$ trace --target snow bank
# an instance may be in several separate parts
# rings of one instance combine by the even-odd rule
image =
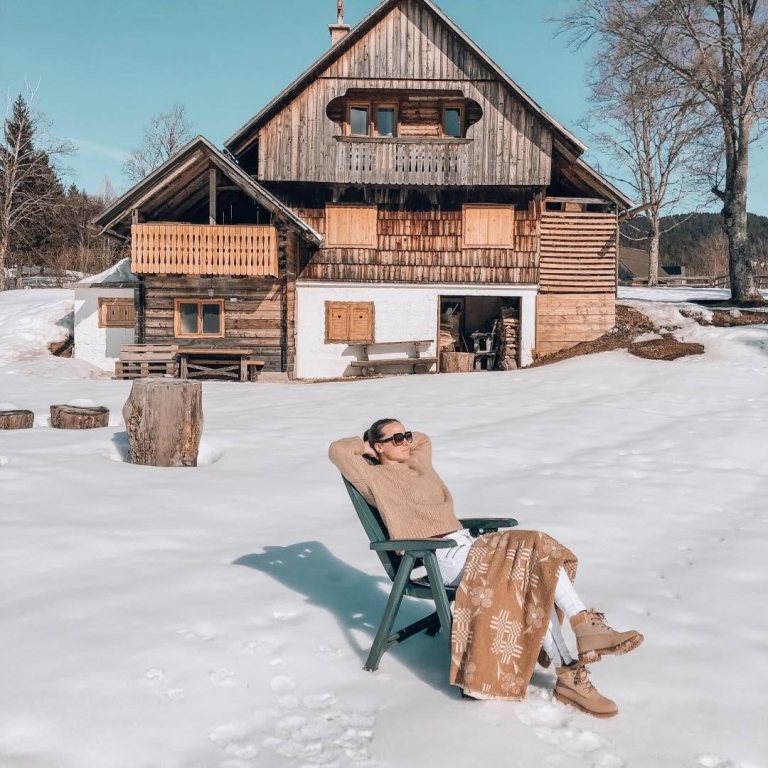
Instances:
[[[66,289],[37,289],[0,292],[0,374],[23,374],[72,378],[104,377],[105,373],[99,369],[82,361],[54,357],[49,350],[49,344],[62,342],[72,335],[74,322],[74,292]]]
[[[98,274],[86,277],[74,285],[94,285],[96,284],[107,285],[115,283],[133,283],[138,284],[138,277],[131,270],[131,261],[129,257],[121,260],[116,264]]]

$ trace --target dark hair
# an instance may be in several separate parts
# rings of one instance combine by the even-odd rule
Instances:
[[[399,419],[389,418],[376,421],[364,434],[363,440],[369,444],[373,448],[375,443],[381,441],[383,437],[382,431],[383,427],[393,423],[399,423]]]

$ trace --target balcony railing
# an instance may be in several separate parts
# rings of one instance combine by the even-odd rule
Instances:
[[[338,139],[336,167],[339,181],[350,183],[373,184],[399,184],[432,186],[459,185],[467,183],[468,155],[472,141],[459,139],[357,139],[344,137]]]
[[[278,276],[278,240],[277,231],[273,226],[257,225],[240,226],[212,225],[154,224],[134,224],[132,228],[132,269],[135,274],[181,274],[185,275]]]

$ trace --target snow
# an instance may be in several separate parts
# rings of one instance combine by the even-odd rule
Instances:
[[[117,283],[134,283],[138,285],[139,279],[131,270],[131,258],[124,258],[117,263],[98,274],[86,277],[79,281],[75,286],[106,285]]]
[[[239,768],[325,765],[406,768],[444,764],[606,768],[645,767],[766,768],[768,737],[763,723],[768,660],[766,479],[764,437],[768,423],[768,327],[705,328],[679,315],[678,307],[644,302],[642,308],[707,347],[707,354],[666,363],[613,352],[520,372],[422,376],[296,386],[205,383],[203,465],[196,469],[159,469],[125,464],[126,441],[120,412],[131,382],[92,379],[73,361],[41,358],[71,299],[66,291],[36,291],[23,313],[15,292],[0,295],[0,315],[28,329],[27,353],[0,321],[0,399],[36,412],[35,429],[0,433],[0,569],[3,651],[0,663],[0,766],[11,768]],[[447,683],[448,652],[444,639],[419,636],[388,652],[375,675],[361,670],[389,585],[325,451],[333,438],[363,431],[376,417],[393,415],[433,436],[436,467],[453,491],[459,515],[517,516],[522,525],[551,532],[580,556],[578,591],[619,629],[637,628],[647,639],[636,652],[593,665],[593,682],[620,705],[616,719],[600,721],[551,702],[552,670],[538,670],[524,703],[466,702]],[[86,432],[47,429],[49,404],[80,399],[110,407],[110,427]],[[406,600],[399,619],[404,623],[423,614],[427,606]]]
[[[74,315],[74,294],[72,290],[62,289],[37,289],[31,290],[6,291],[0,294],[0,374],[25,374],[40,377],[66,378],[101,377],[108,375],[102,370],[83,361],[63,359],[50,355],[48,345],[63,341],[73,333]]]

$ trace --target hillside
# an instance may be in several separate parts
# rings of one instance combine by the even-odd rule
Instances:
[[[727,241],[722,229],[721,214],[705,213],[696,213],[671,216],[662,218],[662,228],[670,230],[662,235],[660,246],[660,260],[662,265],[683,265],[689,274],[727,274]],[[768,264],[768,217],[749,214],[748,231],[752,248],[761,263]],[[650,229],[646,218],[639,217],[622,225],[622,245],[638,248],[647,248],[647,240],[636,240]]]

